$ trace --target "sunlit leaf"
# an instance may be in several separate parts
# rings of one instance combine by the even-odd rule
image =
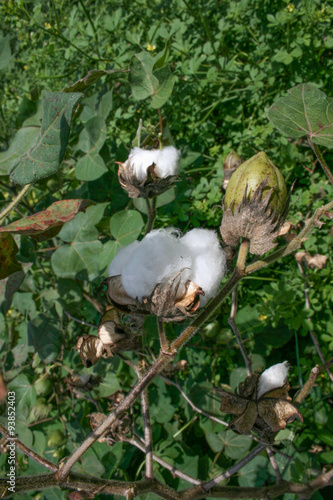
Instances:
[[[19,184],[27,184],[43,178],[53,174],[59,169],[64,156],[67,145],[70,129],[70,124],[73,111],[82,94],[78,93],[44,92],[42,97],[43,101],[43,119],[40,134],[35,145],[28,151],[14,162],[9,169],[10,179]]]
[[[308,84],[301,84],[288,90],[288,95],[277,100],[268,110],[268,116],[273,125],[286,135],[296,139],[306,135],[314,143],[329,147],[333,147],[333,98],[327,97],[325,93],[318,89]]]

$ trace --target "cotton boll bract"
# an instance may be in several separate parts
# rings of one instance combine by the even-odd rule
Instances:
[[[274,365],[264,371],[261,375],[258,382],[257,399],[260,399],[262,395],[274,389],[283,387],[282,386],[286,383],[288,370],[289,370],[289,364],[286,360],[285,362]]]

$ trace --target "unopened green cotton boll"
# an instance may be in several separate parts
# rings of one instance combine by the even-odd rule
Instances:
[[[241,203],[246,189],[247,189],[247,198],[251,199],[253,194],[262,182],[267,179],[269,181],[264,188],[262,197],[264,198],[270,189],[274,188],[273,194],[269,206],[279,214],[283,214],[287,199],[287,188],[283,176],[280,171],[267,156],[265,152],[262,151],[257,154],[239,166],[232,175],[227,186],[224,202],[224,208],[228,209],[230,205],[232,210]]]

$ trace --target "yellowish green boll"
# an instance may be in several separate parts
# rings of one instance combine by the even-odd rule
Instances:
[[[269,206],[279,214],[283,214],[287,199],[287,188],[283,176],[280,171],[267,156],[265,152],[261,151],[251,158],[240,165],[231,176],[226,191],[224,201],[224,206],[225,210],[230,206],[234,210],[236,206],[240,204],[243,198],[246,187],[247,185],[247,198],[251,199],[253,194],[260,184],[267,178],[269,183],[265,186],[263,193],[263,199],[270,189],[274,187],[273,195]]]

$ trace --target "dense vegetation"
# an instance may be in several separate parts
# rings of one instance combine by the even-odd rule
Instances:
[[[160,348],[156,317],[146,318],[139,353],[130,351],[96,363],[92,368],[84,367],[74,345],[83,334],[94,334],[109,300],[101,283],[107,275],[107,267],[119,249],[144,236],[147,222],[147,207],[144,199],[130,199],[119,183],[115,161],[125,161],[134,140],[155,144],[162,124],[164,141],[181,149],[180,178],[175,186],[158,197],[154,228],[177,227],[183,232],[198,227],[218,230],[223,215],[222,202],[223,160],[234,149],[246,160],[263,150],[281,170],[289,187],[296,180],[288,216],[289,230],[278,238],[281,248],[305,227],[317,208],[332,201],[333,189],[306,137],[292,138],[282,134],[267,117],[267,110],[291,88],[306,82],[333,97],[333,70],[332,3],[304,0],[293,3],[275,0],[193,1],[123,0],[119,2],[74,0],[29,1],[14,0],[1,3],[0,69],[1,96],[0,208],[2,212],[22,191],[22,185],[33,184],[0,223],[2,227],[43,210],[59,200],[90,200],[84,207],[61,205],[56,220],[67,211],[64,225],[1,233],[0,278],[0,371],[7,391],[16,391],[16,433],[21,442],[55,465],[73,452],[91,431],[88,415],[97,410],[108,414],[136,383],[137,375],[128,362],[152,364],[159,354]],[[244,358],[228,320],[232,301],[231,295],[148,388],[154,452],[176,469],[205,482],[236,464],[258,445],[250,436],[238,435],[208,416],[231,422],[231,418],[220,411],[220,399],[214,387],[235,389],[247,374]],[[303,257],[291,254],[243,278],[238,286],[238,307],[235,319],[253,373],[260,373],[269,366],[288,360],[291,397],[304,386],[314,366],[330,359],[333,345],[332,228],[328,217],[322,217],[323,226],[314,228],[302,243]],[[274,462],[286,482],[309,483],[325,469],[331,470],[333,458],[332,377],[324,368],[300,408],[304,419],[290,424],[274,438],[275,462],[264,450],[222,484],[249,488],[275,484]],[[71,129],[61,167],[45,162],[45,171],[35,181],[26,163],[8,176],[15,161],[33,145],[40,131],[43,93],[65,90],[85,93],[74,97],[68,112]],[[145,455],[129,441],[145,434],[139,399],[129,413],[131,437],[113,444],[94,442],[72,471],[101,478],[133,482],[144,477]],[[17,450],[17,477],[46,473],[46,468]],[[155,462],[154,477],[178,491],[191,485]],[[68,489],[38,490],[18,494],[20,499],[68,498]],[[99,378],[95,386],[75,388],[69,377],[90,373]],[[157,81],[156,96],[143,87],[143,61]],[[328,165],[333,165],[332,138],[319,144]],[[184,330],[184,324],[166,324],[166,335],[173,340]],[[313,494],[315,500],[331,497],[332,486]],[[6,397],[0,404],[2,426],[7,426]],[[93,70],[89,80],[71,90],[70,86]],[[7,471],[7,453],[0,453],[1,471]],[[296,499],[296,493],[284,493],[283,500]],[[144,493],[139,498],[157,498],[156,493]],[[1,451],[6,451],[6,438],[0,441]],[[228,280],[236,263],[229,262]],[[257,260],[251,254],[247,259],[251,265]],[[190,407],[184,393],[197,408]]]

